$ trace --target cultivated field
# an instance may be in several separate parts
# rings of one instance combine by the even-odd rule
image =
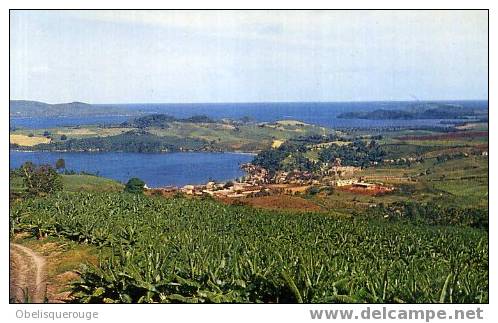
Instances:
[[[65,193],[44,198],[29,199],[15,204],[11,211],[12,230],[36,232],[41,236],[54,236],[97,247],[101,255],[98,267],[91,265],[83,268],[81,282],[75,285],[72,296],[79,302],[296,302],[353,302],[422,303],[431,302],[473,303],[488,302],[488,237],[485,231],[460,227],[437,227],[359,218],[352,220],[319,213],[276,213],[244,207],[227,206],[212,201],[193,199],[169,199],[119,194]]]
[[[10,134],[10,143],[12,144],[16,144],[21,146],[25,146],[29,147],[37,145],[37,144],[48,143],[51,141],[50,139],[42,136],[30,136],[22,134]]]

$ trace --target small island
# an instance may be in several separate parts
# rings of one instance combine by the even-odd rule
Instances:
[[[435,103],[418,105],[405,109],[378,109],[371,111],[356,111],[346,112],[338,115],[338,118],[343,119],[357,119],[380,120],[402,120],[425,119],[487,119],[487,106],[485,107],[478,106],[469,108],[458,105]]]

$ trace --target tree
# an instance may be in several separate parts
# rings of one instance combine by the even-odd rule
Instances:
[[[50,136],[52,134],[48,131],[44,131],[43,136],[46,137]]]
[[[315,186],[310,187],[307,191],[307,193],[310,195],[315,195],[319,193],[320,193],[320,188]]]
[[[65,169],[66,165],[65,167],[65,160],[61,158],[56,161],[55,166],[57,170],[64,169]]]
[[[62,136],[61,134],[60,140],[62,141],[67,140],[67,137],[64,133]]]
[[[145,182],[138,178],[134,177],[129,180],[126,185],[124,191],[129,193],[138,194],[143,194],[145,186]]]
[[[61,178],[59,174],[49,165],[43,165],[37,166],[30,162],[27,162],[22,165],[20,169],[20,173],[22,178],[28,194],[31,195],[48,194],[56,192],[62,190],[63,186]]]

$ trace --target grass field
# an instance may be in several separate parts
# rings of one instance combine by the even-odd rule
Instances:
[[[10,143],[12,144],[16,144],[21,146],[25,146],[29,147],[44,143],[48,143],[52,140],[51,139],[41,136],[28,136],[28,134],[10,134]]]
[[[306,136],[314,134],[319,134],[328,133],[331,131],[321,127],[310,125],[297,126],[293,123],[275,124],[251,124],[241,125],[236,127],[228,125],[215,123],[213,124],[186,123],[175,122],[168,124],[171,126],[165,129],[155,128],[150,128],[149,131],[154,134],[160,136],[171,136],[197,138],[211,142],[225,150],[245,150],[252,151],[264,148],[270,148],[274,142],[279,143],[300,135]]]
[[[430,185],[435,189],[448,193],[447,199],[449,203],[462,206],[473,206],[488,207],[488,183],[489,161],[487,157],[477,156],[468,156],[470,157],[447,161],[443,163],[437,164],[431,169],[431,173],[427,175],[425,179],[428,185]]]
[[[64,190],[74,192],[86,191],[95,192],[119,192],[124,189],[124,185],[114,180],[96,176],[90,175],[62,175]]]
[[[65,135],[69,138],[81,138],[98,136],[103,137],[117,135],[130,130],[126,128],[113,128],[90,127],[88,128],[68,128],[54,129],[56,135],[60,136]]]
[[[83,191],[94,192],[118,192],[123,191],[124,185],[114,180],[106,178],[90,175],[61,175],[62,180],[63,184],[63,190],[70,192],[79,192]],[[11,192],[19,193],[24,191],[24,184],[22,178],[18,176],[11,178],[9,183]]]
[[[343,191],[337,190],[331,195],[318,195],[310,199],[327,210],[332,210],[347,214],[354,210],[360,211],[371,205],[382,203],[387,204],[397,201],[412,201],[425,202],[436,200],[444,204],[460,207],[466,207],[470,206],[488,208],[488,158],[484,156],[471,156],[440,162],[434,158],[428,159],[421,163],[414,163],[409,166],[380,166],[366,168],[357,174],[368,181],[381,182],[388,185],[392,185],[397,188],[393,193],[374,197],[370,197]]]
[[[15,135],[18,136],[26,136],[32,134],[36,137],[43,137],[44,133],[48,132],[54,141],[60,141],[60,137],[63,135],[67,135],[67,139],[78,139],[92,137],[101,137],[117,135],[130,130],[130,128],[125,128],[115,127],[105,128],[97,126],[89,125],[90,126],[68,127],[51,128],[43,129],[16,129],[13,133],[11,130],[11,136]]]

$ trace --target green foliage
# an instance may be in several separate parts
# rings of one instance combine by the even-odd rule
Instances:
[[[328,195],[332,195],[334,192],[334,188],[331,186],[312,186],[306,190],[306,194],[310,195],[311,196],[321,193]]]
[[[135,178],[131,178],[127,183],[124,189],[124,191],[129,193],[136,194],[143,194],[144,190],[145,182],[138,178],[134,177]]]
[[[20,168],[17,172],[23,180],[24,187],[26,188],[26,192],[30,195],[48,194],[56,192],[61,191],[63,187],[61,178],[59,174],[49,165],[43,165],[37,166],[30,162],[25,162]]]
[[[103,303],[217,303],[223,302],[320,303],[366,302],[385,303],[405,302],[410,303],[484,303],[488,302],[488,236],[487,231],[455,226],[443,227],[416,225],[401,221],[389,222],[363,218],[342,219],[314,213],[280,213],[238,206],[227,206],[213,201],[182,198],[167,199],[128,194],[100,194],[66,193],[58,195],[20,201],[11,207],[11,222],[14,230],[41,230],[45,233],[95,245],[105,250],[98,266],[89,266],[81,270],[81,280],[72,287],[76,302]]]
[[[281,164],[284,159],[288,156],[288,153],[282,149],[268,149],[270,150],[265,150],[261,152],[253,159],[252,164],[260,166],[266,169],[271,173],[273,173],[280,169]]]
[[[119,124],[77,126],[83,131],[79,134],[68,127],[45,129],[37,129],[36,135],[40,135],[46,130],[52,133],[64,133],[59,140],[28,147],[21,147],[11,144],[12,148],[24,150],[63,151],[110,151],[133,152],[199,151],[242,151],[251,152],[260,151],[271,147],[274,140],[285,140],[299,136],[306,136],[314,134],[324,134],[331,133],[330,129],[312,125],[299,125],[274,123],[268,124],[258,124],[254,122],[244,123],[234,120],[214,120],[204,116],[194,116],[182,119],[160,114],[154,114]],[[128,132],[123,132],[123,128],[128,128]],[[29,132],[22,130],[24,135]]]
[[[103,137],[93,137],[53,142],[45,144],[39,144],[30,148],[43,150],[58,151],[110,151],[133,152],[165,152],[169,151],[202,150],[206,147],[207,142],[203,140],[190,138],[167,137],[165,136],[160,137],[143,130],[133,130],[119,135]]]
[[[64,188],[64,191],[75,192],[85,191],[98,192],[122,192],[124,188],[124,185],[114,180],[106,178],[93,175],[78,174],[74,173],[75,174],[62,175],[61,174]]]
[[[467,226],[484,230],[488,230],[489,224],[489,216],[488,211],[482,208],[470,207],[450,207],[441,205],[435,202],[421,203],[410,201],[404,201],[400,202],[396,202],[387,207],[382,205],[369,210],[368,214],[389,219],[405,219],[416,222],[432,225],[448,225]]]
[[[307,189],[306,193],[310,195],[315,195],[319,193],[320,193],[320,188],[316,186],[313,186],[308,189]]]
[[[61,158],[56,161],[55,166],[57,170],[61,169],[65,169],[66,167],[65,160]]]
[[[383,160],[385,153],[381,147],[376,141],[372,140],[368,144],[361,140],[356,139],[349,145],[343,145],[341,146],[334,144],[324,149],[320,150],[319,155],[320,162],[332,162],[338,158],[340,159],[343,165],[357,166],[366,167],[374,163],[379,163]]]
[[[325,136],[319,136],[299,137],[286,142],[276,149],[270,149],[262,151],[253,159],[252,163],[266,169],[271,173],[278,171],[288,171],[297,170],[301,171],[318,172],[324,165],[333,163],[339,158],[343,166],[356,166],[367,167],[373,164],[382,162],[386,154],[379,144],[374,139],[367,143],[358,138],[351,143],[342,145],[333,143],[324,148],[318,149],[318,161],[311,160],[304,155],[314,149],[313,145],[319,144],[341,139],[332,134]]]
[[[172,122],[202,123],[212,123],[216,122],[216,121],[204,115],[198,115],[183,119],[179,119],[169,115],[163,114],[151,114],[153,115],[141,116],[143,117],[136,118],[132,121],[122,123],[122,126],[130,127],[145,128],[151,127],[168,128],[169,126],[168,124]]]

